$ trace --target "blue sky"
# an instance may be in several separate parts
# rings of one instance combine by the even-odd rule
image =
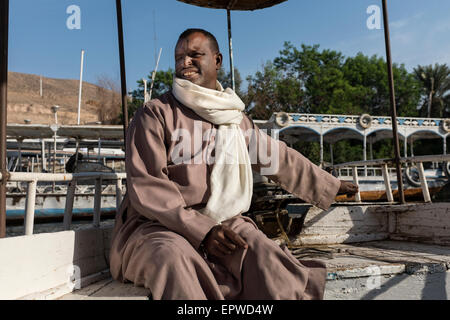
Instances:
[[[86,50],[84,80],[95,84],[99,76],[106,75],[119,82],[119,67],[115,0],[10,0],[10,16],[9,71],[37,74],[54,78],[77,79],[79,75],[81,49]],[[340,51],[348,57],[360,51],[367,55],[385,56],[383,29],[368,30],[366,23],[369,16],[366,11],[371,4],[381,6],[381,0],[291,0],[271,8],[246,12],[232,11],[233,41],[235,64],[244,78],[260,70],[263,63],[276,57],[284,41],[290,41],[298,47],[302,43]],[[135,89],[137,80],[147,75],[155,66],[155,53],[162,47],[162,55],[159,70],[173,67],[173,51],[178,35],[188,27],[206,28],[216,36],[224,56],[224,67],[229,70],[226,11],[195,7],[173,0],[122,0],[123,9],[127,83],[129,90]],[[409,71],[419,64],[450,63],[450,0],[388,0],[393,60],[398,63],[404,63]],[[81,30],[69,30],[65,24],[69,16],[65,11],[72,4],[81,8]],[[156,31],[157,37],[155,46],[154,35]]]

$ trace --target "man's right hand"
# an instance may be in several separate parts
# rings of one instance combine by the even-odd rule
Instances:
[[[248,245],[243,238],[226,226],[221,225],[217,225],[211,229],[211,230],[205,238],[203,242],[204,247],[207,254],[219,257],[223,257],[232,253],[239,247],[246,248],[248,247]]]

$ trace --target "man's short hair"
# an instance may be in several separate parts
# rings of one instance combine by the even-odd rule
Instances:
[[[189,28],[184,31],[179,37],[177,43],[181,40],[186,38],[192,34],[196,33],[200,33],[207,37],[210,41],[211,49],[217,53],[220,52],[219,47],[217,40],[214,35],[207,31],[203,29],[193,28]]]

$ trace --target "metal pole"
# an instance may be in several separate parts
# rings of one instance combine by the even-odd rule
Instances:
[[[398,135],[397,120],[396,108],[395,93],[392,66],[391,51],[390,44],[389,27],[387,7],[387,0],[382,0],[383,10],[384,31],[385,35],[385,39],[386,53],[388,73],[390,94],[391,114],[392,119],[393,139],[395,155],[395,160],[397,173],[398,191],[400,199],[399,199],[401,204],[405,204],[405,198],[404,194],[400,158],[400,151]]]
[[[235,81],[234,68],[233,55],[232,42],[231,23],[230,9],[227,9],[227,13],[228,33],[229,47],[230,67],[231,78],[232,88],[234,92],[235,90]]]
[[[81,52],[81,60],[80,75],[79,94],[78,105],[78,109],[77,124],[80,125],[80,113],[81,107],[82,89],[82,85],[83,71],[84,59],[84,55],[85,51],[83,49]]]
[[[6,135],[7,113],[7,88],[8,66],[8,48],[9,4],[9,0],[0,0],[0,30],[1,35],[0,48],[0,121],[0,170],[2,175],[2,179],[0,185],[0,238],[4,238],[6,235],[6,182],[8,177],[6,163]]]
[[[128,126],[128,120],[127,97],[126,75],[125,64],[124,46],[123,37],[122,11],[121,0],[116,0],[117,21],[118,33],[119,52],[120,60],[121,85],[122,103],[123,122],[124,140],[124,146],[126,149],[126,143],[125,141],[126,137],[126,133]]]

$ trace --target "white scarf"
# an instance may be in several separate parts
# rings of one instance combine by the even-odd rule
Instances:
[[[253,190],[253,178],[250,160],[244,136],[239,126],[243,118],[244,103],[231,88],[224,90],[218,81],[215,90],[202,87],[189,81],[174,77],[172,93],[178,101],[191,109],[202,118],[214,124],[219,125],[216,136],[215,151],[215,160],[210,179],[211,195],[205,208],[198,210],[203,214],[207,215],[219,223],[237,215],[249,211]]]

